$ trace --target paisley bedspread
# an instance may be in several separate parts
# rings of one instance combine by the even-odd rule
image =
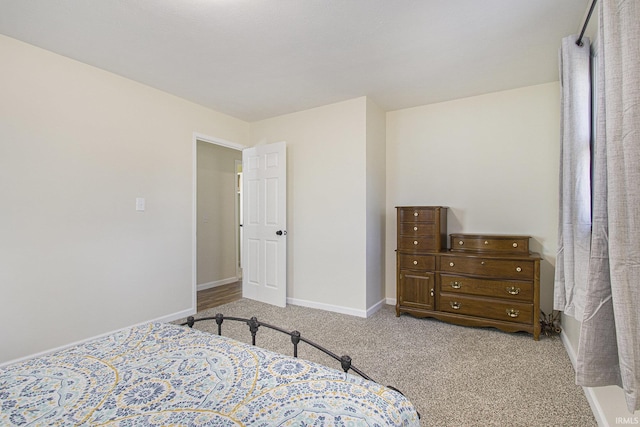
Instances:
[[[271,352],[227,338],[170,324],[154,323],[130,328],[90,342],[54,353],[0,368],[0,425],[165,426],[169,425],[198,426],[418,426],[418,417],[411,403],[398,393],[375,383],[317,364]]]

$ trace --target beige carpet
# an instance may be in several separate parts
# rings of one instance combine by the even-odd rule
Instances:
[[[509,334],[493,329],[461,327],[430,319],[418,319],[405,315],[398,318],[390,305],[366,319],[290,305],[283,309],[245,299],[237,301],[201,312],[196,317],[212,316],[219,312],[227,316],[249,317],[256,316],[260,321],[291,330],[299,330],[303,336],[320,344],[339,355],[347,354],[352,357],[354,365],[378,382],[398,388],[411,400],[422,416],[421,425],[428,426],[597,426],[582,389],[574,384],[574,371],[560,338],[542,336],[538,342],[526,333]],[[290,338],[262,327],[257,335],[257,345],[292,356]],[[301,343],[298,356],[339,369],[339,364],[311,347]],[[246,325],[228,321],[223,324],[223,334],[250,343],[250,333]],[[196,324],[197,329],[216,331],[215,321]]]

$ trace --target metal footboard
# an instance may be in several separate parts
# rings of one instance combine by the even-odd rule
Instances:
[[[252,345],[256,346],[256,337],[259,327],[265,327],[282,333],[290,336],[293,347],[293,357],[298,358],[298,343],[303,342],[315,348],[341,363],[342,370],[346,373],[351,370],[363,378],[375,382],[377,382],[359,369],[352,365],[352,361],[351,357],[347,355],[339,356],[327,349],[312,341],[302,337],[299,331],[288,331],[276,326],[259,321],[254,317],[249,319],[237,317],[224,316],[223,314],[219,313],[212,317],[195,318],[192,316],[188,317],[186,322],[180,325],[187,325],[191,328],[195,323],[206,320],[215,320],[218,328],[218,335],[222,335],[222,323],[226,320],[242,322],[248,325],[252,338]],[[393,387],[388,386],[390,389],[400,392]]]
[[[296,330],[290,332],[279,327],[258,321],[256,317],[251,317],[250,319],[237,317],[225,316],[220,313],[213,316],[198,318],[197,319],[192,316],[188,317],[186,322],[180,324],[186,325],[192,328],[195,323],[207,320],[216,320],[218,335],[222,336],[222,325],[225,320],[235,321],[245,323],[249,328],[252,338],[252,345],[256,346],[256,336],[258,331],[261,326],[277,331],[290,336],[293,347],[293,357],[298,358],[298,343],[303,342],[315,348],[339,362],[344,372],[353,371],[361,377],[372,382],[377,382],[359,369],[352,365],[352,361],[351,357],[347,355],[339,356],[320,345],[312,341],[301,336],[300,332]],[[387,385],[386,387],[404,395],[401,391],[394,387]],[[417,412],[419,419],[421,413]]]

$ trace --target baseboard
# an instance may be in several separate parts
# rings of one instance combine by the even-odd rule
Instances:
[[[603,409],[592,387],[582,387],[583,390],[599,427],[609,427],[610,425],[607,420]],[[559,335],[566,350],[575,372],[577,364],[577,351],[574,349],[564,331],[563,329]]]
[[[561,330],[560,337],[563,344],[571,362],[573,367],[574,371],[576,370],[577,362],[577,354],[570,342],[564,330]]]
[[[385,301],[387,305],[391,305],[395,306],[397,301],[397,299],[395,298],[386,298],[386,301]]]
[[[366,310],[366,317],[369,317],[375,313],[382,308],[383,305],[385,305],[385,299],[381,300],[377,303],[370,307]]]
[[[287,298],[287,304],[295,305],[327,311],[350,315],[365,318],[367,317],[367,310],[360,310],[347,307],[321,303],[310,301],[293,298]]]
[[[182,311],[150,320],[141,322],[97,335],[57,347],[11,360],[0,363],[0,368],[16,363],[22,362],[27,360],[61,351],[75,346],[84,344],[91,341],[113,334],[128,328],[155,322],[163,323],[167,323],[190,316],[196,313],[196,311],[193,307]]]
[[[197,291],[199,291],[225,285],[227,284],[234,283],[242,279],[235,277],[231,277],[229,278],[223,279],[215,281],[199,284],[197,286]]]

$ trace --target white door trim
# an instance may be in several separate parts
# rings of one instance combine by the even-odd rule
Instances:
[[[219,138],[206,135],[194,131],[192,138],[192,255],[192,305],[191,310],[194,314],[197,310],[197,142],[200,141],[241,151],[247,147],[241,144]]]

